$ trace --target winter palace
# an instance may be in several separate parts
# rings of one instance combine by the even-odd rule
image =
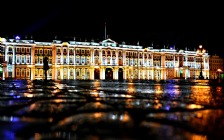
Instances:
[[[205,78],[209,78],[209,56],[207,52],[203,51],[176,50],[175,48],[166,48],[156,49],[151,46],[149,47],[145,47],[138,45],[133,45],[119,44],[115,41],[109,38],[105,39],[100,42],[93,42],[95,41],[85,42],[71,41],[63,42],[59,40],[52,40],[52,42],[37,42],[33,40],[10,39],[0,38],[0,77],[3,79],[28,79],[32,80],[39,79],[44,79],[43,59],[47,56],[49,68],[47,71],[47,79],[57,80],[66,79],[93,80],[97,79],[104,80],[110,79],[111,80],[127,80],[131,79],[146,80],[154,80],[180,78],[186,79],[191,78],[197,79],[201,75]]]

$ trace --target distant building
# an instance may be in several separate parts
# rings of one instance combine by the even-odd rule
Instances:
[[[43,62],[44,56],[48,57],[49,70],[46,78],[55,80],[68,79],[92,80],[97,79],[130,80],[128,79],[149,80],[157,80],[164,79],[162,80],[177,78],[190,79],[197,79],[201,70],[204,77],[210,77],[209,66],[209,56],[207,52],[199,55],[198,52],[194,51],[169,49],[154,49],[152,46],[144,48],[138,45],[133,45],[119,44],[109,38],[99,42],[83,42],[73,41],[63,42],[59,40],[54,40],[51,42],[37,42],[33,40],[8,39],[1,42],[0,60],[2,72],[0,76],[4,79],[28,79],[32,80],[37,79],[44,79]]]
[[[223,64],[223,58],[221,58],[217,55],[212,55],[211,57],[210,55],[209,62],[210,73],[209,76],[210,74],[210,79],[217,79],[222,78],[223,80],[222,74],[223,76],[223,67],[224,69]]]

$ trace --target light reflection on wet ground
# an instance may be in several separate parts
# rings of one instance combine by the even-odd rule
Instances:
[[[84,139],[88,140],[109,139],[122,139],[133,140],[146,139],[197,140],[220,139],[224,136],[224,112],[223,107],[224,93],[222,85],[211,84],[208,80],[193,82],[178,82],[174,81],[170,82],[157,82],[153,81],[145,82],[134,82],[102,81],[48,81],[48,83],[43,83],[43,81],[25,81],[19,80],[17,81],[1,81],[0,86],[0,136],[3,140],[26,139]],[[12,87],[13,82],[17,87]]]

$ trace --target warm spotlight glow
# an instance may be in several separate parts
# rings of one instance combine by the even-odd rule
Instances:
[[[222,72],[222,70],[221,69],[217,69],[218,72]]]
[[[94,117],[97,118],[101,118],[102,117],[102,113],[101,113],[97,112],[99,113],[94,113]]]
[[[28,93],[24,93],[24,96],[27,97],[31,98],[35,95]]]
[[[199,109],[203,108],[203,106],[194,104],[191,104],[186,107],[189,109]]]

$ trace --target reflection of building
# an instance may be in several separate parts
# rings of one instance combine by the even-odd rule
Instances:
[[[221,78],[220,75],[221,77],[221,73],[223,73],[223,67],[224,69],[223,64],[223,58],[218,57],[220,56],[214,55],[212,56],[210,56],[209,62],[210,72],[209,70],[210,74],[210,79],[216,79]]]
[[[151,79],[158,80],[156,79],[189,78],[198,78],[200,73],[201,61],[203,65],[203,77],[209,77],[209,57],[208,53],[204,53],[202,57],[198,56],[196,51],[190,51],[170,49],[154,49],[153,46],[144,48],[138,45],[131,45],[119,44],[110,39],[103,40],[102,42],[80,42],[74,41],[62,42],[59,40],[54,40],[51,42],[36,42],[33,40],[29,40],[10,39],[2,41],[1,45],[4,50],[2,55],[6,65],[3,69],[3,79],[11,78],[22,79],[44,79],[43,63],[43,59],[46,55],[49,59],[49,64],[50,68],[48,71],[48,79],[78,79],[82,80],[89,79],[91,80],[96,79],[112,79],[116,80],[129,79],[138,79],[142,80]]]

